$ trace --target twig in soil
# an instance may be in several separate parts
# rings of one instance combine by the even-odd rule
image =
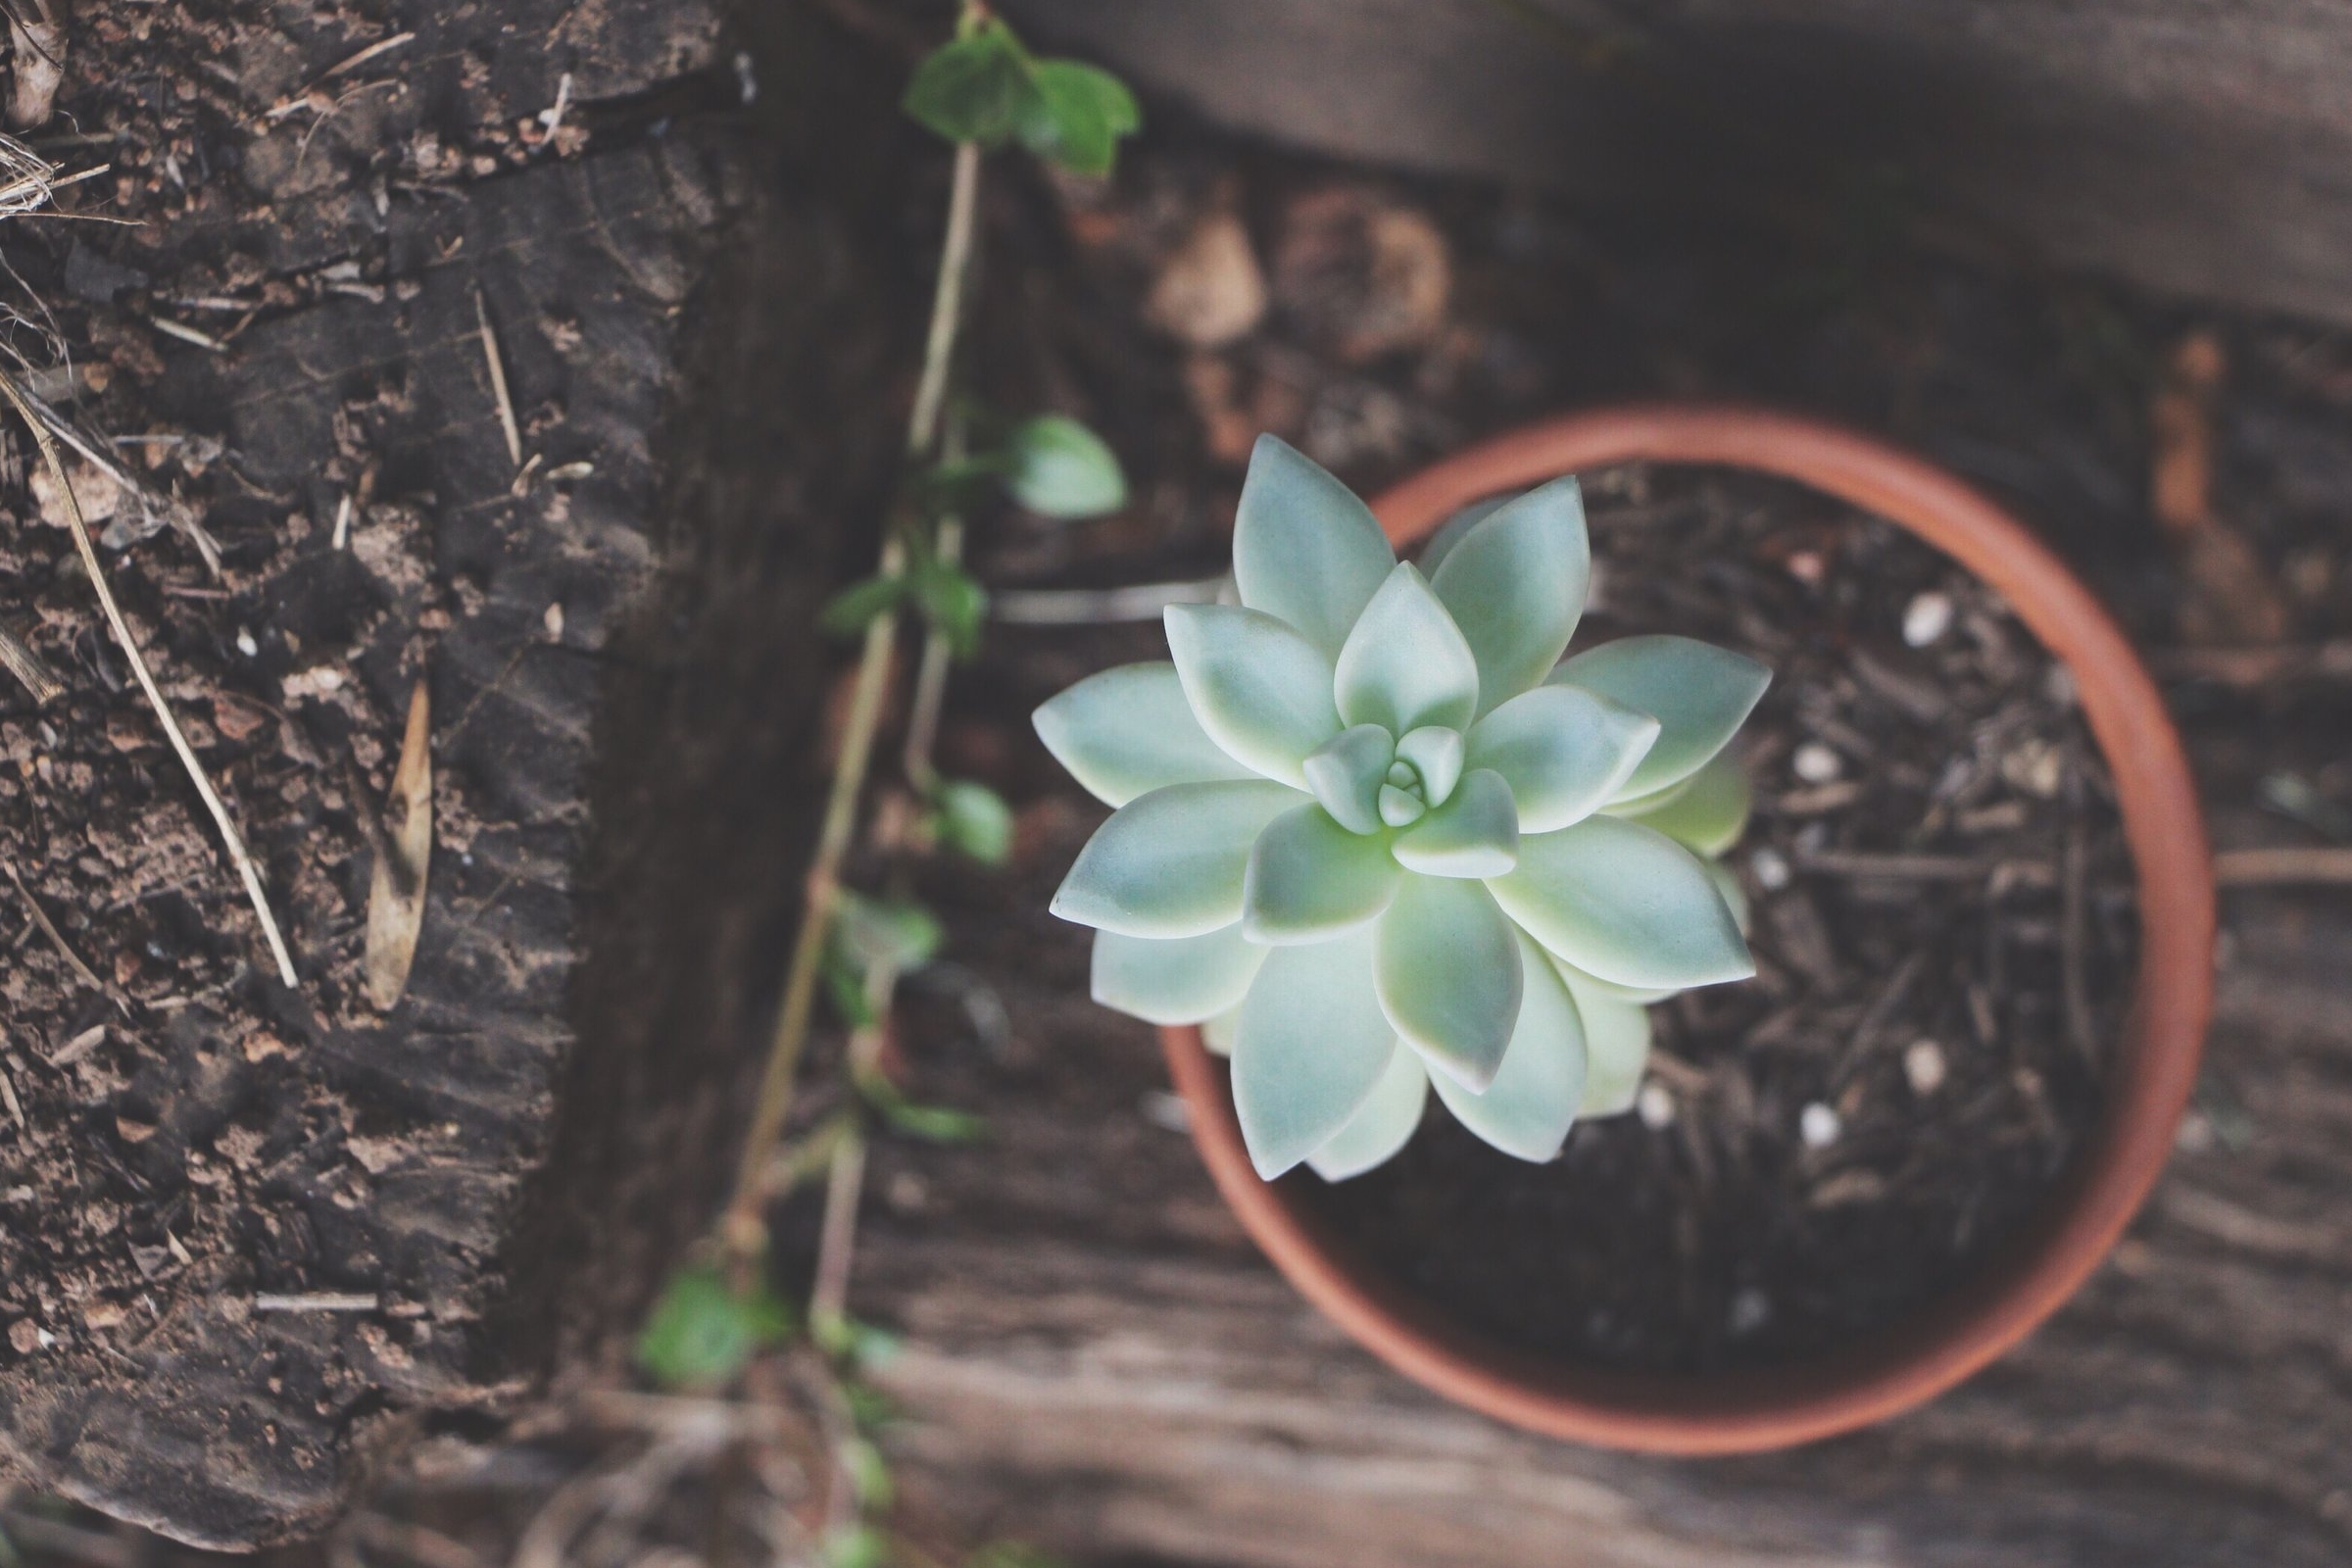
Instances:
[[[499,341],[488,315],[483,295],[477,287],[474,294],[480,335],[502,429],[512,462],[516,470],[521,467],[524,458],[518,424],[512,401]]]
[[[228,345],[222,340],[168,318],[159,316],[149,318],[149,322],[155,329],[168,335],[205,349],[216,354],[226,354]]]
[[[252,1298],[252,1310],[259,1313],[369,1313],[381,1310],[381,1297],[371,1294],[313,1293],[295,1294],[260,1293]]]
[[[1229,576],[1130,586],[1110,589],[1000,589],[991,596],[991,616],[1001,623],[1043,626],[1094,625],[1139,621],[1157,621],[1170,605],[1217,602],[1231,584]]]
[[[2029,860],[1981,858],[1976,857],[1823,850],[1799,854],[1796,863],[1799,870],[1835,875],[1898,881],[1964,882],[1985,880],[1997,875],[2013,886],[2053,886],[2057,873],[2046,863]]]
[[[292,989],[298,983],[294,964],[270,906],[258,871],[235,825],[172,712],[116,602],[77,499],[50,432],[11,374],[0,370],[0,389],[31,431],[67,508],[76,548],[108,621],[170,742],[211,814],[260,920],[283,984]]]
[[[2213,857],[2216,882],[2225,887],[2302,885],[2352,886],[2352,849],[2329,847],[2288,847],[2224,851]]]
[[[0,1102],[4,1102],[8,1113],[22,1131],[29,1131],[29,1124],[23,1109],[12,1080],[4,1068],[0,1068]]]
[[[11,863],[0,862],[0,866],[30,912],[35,924],[79,979],[90,988],[110,997],[114,993],[68,944]]]
[[[416,34],[412,31],[403,31],[378,40],[323,71],[319,79],[323,81],[345,74],[389,52],[414,41]]]
[[[2070,1042],[2086,1064],[2096,1062],[2098,1032],[2090,999],[2087,968],[2088,925],[2087,888],[2089,853],[2087,840],[2080,830],[2069,831],[2062,857],[2060,937],[2063,1010]]]
[[[24,686],[36,706],[44,706],[65,692],[65,685],[30,647],[12,632],[0,627],[0,663]]]

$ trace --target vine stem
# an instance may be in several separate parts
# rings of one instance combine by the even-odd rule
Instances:
[[[840,868],[856,837],[859,804],[884,705],[900,619],[895,611],[879,615],[867,628],[811,868],[808,876],[804,910],[731,1197],[721,1224],[722,1241],[739,1258],[763,1250],[766,1239],[761,1209],[767,1171],[787,1124],[827,942],[840,899]],[[921,370],[907,430],[907,456],[919,465],[938,442],[951,364],[961,323],[965,285],[976,235],[981,148],[965,141],[956,145],[944,240]],[[882,547],[880,572],[887,578],[906,569],[906,546],[894,531]]]

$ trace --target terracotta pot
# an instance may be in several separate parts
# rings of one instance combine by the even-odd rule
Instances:
[[[1951,556],[1996,589],[2075,677],[2084,714],[2113,773],[2138,885],[2142,944],[2132,1010],[2111,1068],[2103,1122],[2072,1172],[2034,1221],[1961,1288],[1846,1349],[1793,1364],[1704,1375],[1637,1374],[1541,1358],[1491,1342],[1391,1280],[1316,1215],[1304,1178],[1268,1186],[1252,1172],[1234,1115],[1225,1070],[1191,1028],[1164,1031],[1166,1056],[1200,1151],[1222,1195],[1280,1270],[1341,1328],[1399,1371],[1458,1403],[1544,1434],[1622,1448],[1690,1455],[1762,1450],[1824,1438],[1894,1415],[1946,1390],[2016,1345],[2071,1296],[2116,1243],[2163,1168],[2196,1076],[2212,999],[2214,894],[2204,824],[2178,735],[2149,675],[2088,590],[2010,514],[1953,475],[1871,438],[1805,418],[1741,407],[1660,405],[1594,410],[1526,426],[1441,463],[1380,496],[1373,506],[1393,543],[1417,542],[1462,505],[1501,491],[1630,461],[1721,466],[1794,479],[1898,524]]]

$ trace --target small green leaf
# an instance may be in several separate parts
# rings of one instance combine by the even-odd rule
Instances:
[[[944,938],[944,929],[935,914],[911,900],[881,900],[844,891],[838,901],[835,916],[835,938],[844,956],[860,977],[878,963],[903,973],[920,967],[935,956]]]
[[[828,1568],[884,1568],[891,1558],[886,1537],[874,1527],[860,1523],[838,1528],[825,1538],[822,1550]]]
[[[898,1405],[887,1396],[870,1385],[859,1381],[853,1380],[844,1383],[841,1392],[854,1422],[860,1431],[876,1432],[899,1418]]]
[[[731,1383],[759,1350],[786,1340],[793,1328],[790,1308],[762,1284],[737,1291],[715,1267],[693,1266],[676,1273],[664,1290],[635,1347],[638,1363],[653,1379],[668,1388],[709,1389]]]
[[[972,141],[991,148],[1002,144],[1036,120],[1040,95],[1029,60],[1008,27],[993,21],[937,48],[917,66],[902,103],[906,114],[951,142]]]
[[[1035,154],[1078,174],[1106,176],[1113,169],[1119,139],[1141,129],[1141,111],[1131,91],[1116,76],[1097,67],[1073,60],[1051,60],[1035,63],[1030,74],[1032,94],[1024,101],[1015,130],[1023,144]]]
[[[917,565],[911,591],[927,621],[945,637],[957,657],[967,658],[976,652],[989,599],[984,589],[958,566],[933,560]]]
[[[889,1331],[848,1316],[829,1314],[813,1318],[810,1327],[811,1337],[820,1348],[835,1359],[863,1371],[872,1371],[885,1365],[903,1349],[902,1339]]]
[[[863,633],[874,620],[898,608],[909,592],[906,578],[876,576],[854,584],[835,595],[820,612],[820,626],[829,633],[838,636],[854,636]]]
[[[984,1117],[967,1111],[909,1101],[891,1080],[879,1072],[858,1073],[855,1082],[860,1094],[893,1129],[930,1143],[960,1144],[976,1142],[986,1137],[989,1127]]]
[[[935,825],[940,843],[983,864],[1000,867],[1010,858],[1013,821],[1011,809],[994,790],[977,782],[957,780],[945,783],[938,792]]]
[[[870,1028],[878,1020],[865,989],[862,974],[852,959],[836,946],[827,957],[822,973],[829,999],[842,1021],[852,1029]]]
[[[1124,507],[1129,495],[1121,465],[1105,443],[1087,426],[1065,416],[1048,415],[1029,419],[1012,428],[1004,449],[1003,469],[1007,490],[1020,505],[1049,518],[1075,519],[1098,516]]]
[[[889,1507],[895,1496],[895,1485],[886,1461],[877,1446],[862,1437],[853,1437],[840,1444],[838,1455],[843,1471],[847,1474],[859,1502],[867,1509],[884,1509]]]

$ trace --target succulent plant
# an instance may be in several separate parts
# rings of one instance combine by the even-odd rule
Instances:
[[[1461,514],[1438,533],[1418,564],[1398,563],[1367,507],[1322,468],[1272,436],[1259,439],[1241,496],[1233,550],[1239,605],[1174,605],[1165,615],[1172,662],[1123,665],[1083,680],[1036,710],[1040,738],[1081,784],[1115,809],[1078,856],[1051,907],[1092,928],[1095,1000],[1157,1024],[1197,1023],[1231,1059],[1235,1106],[1253,1163],[1268,1180],[1303,1161],[1331,1181],[1367,1171],[1396,1153],[1419,1124],[1430,1088],[1473,1133],[1501,1152],[1534,1161],[1557,1154],[1575,1119],[1630,1106],[1649,1049],[1645,1004],[1675,991],[1752,975],[1736,881],[1709,860],[1735,842],[1748,811],[1745,776],[1724,748],[1763,693],[1770,672],[1747,657],[1678,636],[1629,636],[1561,661],[1584,608],[1592,566],[1581,494],[1573,476]]]

